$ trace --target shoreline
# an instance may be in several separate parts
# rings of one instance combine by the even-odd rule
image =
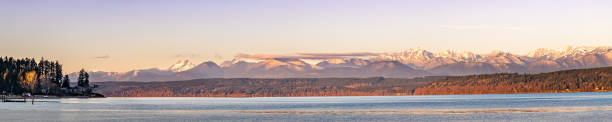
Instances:
[[[99,97],[91,96],[65,96],[43,95],[35,95],[33,99],[51,99],[74,98],[105,98],[109,97],[122,98],[145,98],[164,97],[168,97],[191,98],[199,98],[197,97],[206,98],[245,98],[278,97],[340,97],[363,96],[414,96],[437,95],[471,95],[494,94],[526,94],[549,93],[577,93],[582,92],[586,93],[605,92],[612,92],[612,90],[608,90],[586,91],[568,91],[562,90],[564,91],[558,91],[536,92],[516,92],[510,93],[506,92],[496,93],[460,93],[438,94],[412,94],[390,95],[318,95],[296,96],[250,96],[252,97],[246,96],[103,96]],[[3,100],[28,99],[32,99],[32,97],[28,97],[20,96],[8,95],[10,96],[0,96]]]
[[[51,99],[68,98],[106,98],[103,96],[64,96],[46,95],[35,95],[31,97],[22,96],[18,95],[10,95],[4,96],[3,94],[0,98],[5,99],[33,99],[31,98],[38,99]]]
[[[398,95],[331,95],[321,96],[323,95],[317,96],[255,96],[251,97],[233,96],[109,96],[107,97],[120,98],[150,98],[161,97],[159,98],[168,97],[191,98],[252,98],[273,97],[341,97],[362,96],[415,96],[436,95],[473,95],[494,94],[535,94],[542,93],[540,94],[549,93],[579,93],[581,92],[586,93],[607,92],[612,92],[612,90],[603,90],[599,91],[572,91],[552,92],[527,92],[507,93],[491,93],[471,94],[418,94]]]
[[[520,94],[539,93],[567,93],[586,92],[611,92],[612,90],[533,90],[531,91],[484,91],[466,91],[458,92],[446,91],[436,92],[428,92],[424,91],[419,93],[414,93],[411,95],[470,95],[489,94]]]

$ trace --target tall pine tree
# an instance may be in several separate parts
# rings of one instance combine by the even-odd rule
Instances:
[[[63,88],[70,88],[70,82],[68,74],[67,76],[66,74],[63,78],[61,86]]]
[[[81,69],[79,73],[79,75],[77,83],[79,87],[89,87],[89,76],[87,72],[83,69]]]
[[[55,76],[54,81],[53,83],[57,84],[55,85],[59,87],[61,84],[62,79],[63,75],[62,70],[62,65],[58,63],[60,62],[56,61],[55,64]]]

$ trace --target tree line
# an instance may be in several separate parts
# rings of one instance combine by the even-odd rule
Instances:
[[[424,95],[427,94],[479,94],[502,93],[531,93],[554,92],[587,92],[608,91],[612,91],[612,67],[600,67],[602,68],[580,69],[559,71],[546,73],[534,74],[503,73],[465,76],[454,76],[442,77],[431,83],[416,89],[414,94]]]
[[[82,69],[79,73],[79,76],[77,86],[71,88],[69,77],[68,75],[63,75],[62,66],[58,61],[51,61],[41,58],[38,62],[33,58],[14,59],[13,57],[0,58],[0,91],[3,94],[9,94],[16,95],[25,93],[55,95],[78,95],[91,93],[91,88],[89,85],[89,74]]]
[[[431,77],[408,79],[374,77],[372,78],[293,78],[271,79],[247,78],[228,78],[198,79],[183,81],[153,82],[95,82],[101,86],[96,88],[96,92],[104,94],[105,96],[120,97],[266,97],[289,96],[368,96],[391,95],[410,95],[414,89],[436,79],[436,77]]]

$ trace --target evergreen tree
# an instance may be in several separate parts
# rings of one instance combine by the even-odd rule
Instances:
[[[63,76],[62,71],[62,65],[58,63],[60,62],[56,61],[55,64],[55,77],[54,82],[58,87],[61,86],[62,76]]]
[[[78,81],[77,83],[79,87],[89,87],[89,76],[87,72],[83,69],[81,69],[79,73]]]
[[[46,73],[47,69],[46,71],[47,67],[46,68],[47,64],[46,66],[44,58],[43,56],[39,62],[38,63],[37,73],[38,71],[39,75],[38,75],[41,79],[45,79],[47,77],[44,77],[47,72]]]
[[[7,63],[6,65],[5,60],[6,59],[0,58],[0,91],[7,92],[5,91],[8,85],[7,80],[6,82],[6,77],[4,75],[6,72],[6,67]]]
[[[67,76],[66,74],[63,78],[61,86],[63,88],[70,88],[70,82],[68,74]]]
[[[5,57],[0,59],[0,92],[5,92],[11,94],[20,94],[27,91],[34,93],[41,91],[43,87],[47,93],[61,86],[62,76],[62,67],[58,61],[54,62],[48,61],[43,58],[38,62],[33,58],[15,59],[11,57]],[[32,80],[32,83],[27,83],[27,87],[24,82],[29,78],[28,82]]]

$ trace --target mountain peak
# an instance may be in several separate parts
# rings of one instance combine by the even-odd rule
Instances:
[[[593,53],[606,53],[611,51],[612,47],[606,46],[595,47],[583,46],[568,46],[564,48],[553,49],[545,48],[541,48],[529,53],[527,56],[534,58],[543,59],[556,59],[564,57],[579,56],[588,54]]]
[[[437,54],[436,57],[447,58],[451,58],[457,61],[469,62],[470,61],[476,61],[482,58],[480,55],[472,53],[473,52],[466,52],[466,51],[458,53],[458,52],[451,50],[445,50],[447,51],[443,51]]]
[[[211,61],[206,61],[208,62],[204,62],[197,66],[215,67],[219,67],[215,62]]]
[[[326,61],[327,63],[332,64],[340,64],[347,63],[347,60],[343,59],[330,59]]]
[[[225,61],[220,64],[221,67],[229,67],[236,64],[241,63],[242,63],[246,62],[237,58],[235,58],[230,61]]]
[[[358,58],[352,58],[350,59],[329,59],[318,63],[316,66],[325,67],[323,68],[338,67],[351,67],[355,68],[367,65],[371,62],[370,61]]]
[[[179,61],[175,64],[174,64],[167,69],[171,71],[174,72],[180,72],[188,70],[196,66],[196,65],[191,62],[188,60],[181,60],[183,61]]]
[[[497,56],[512,55],[510,53],[499,50],[495,50],[490,53],[486,55],[489,56],[493,56],[493,57]]]
[[[288,58],[275,58],[273,59],[268,59],[259,63],[259,65],[261,65],[265,67],[265,69],[271,69],[282,66],[285,66],[291,69],[295,70],[300,71],[311,68],[310,64],[298,59]]]
[[[192,64],[189,60],[183,60],[179,61],[166,70],[152,69],[138,70],[134,70],[127,72],[101,72],[91,73],[93,79],[97,81],[151,81],[163,79],[172,79],[170,80],[201,78],[240,77],[259,77],[264,78],[268,77],[272,78],[289,77],[360,77],[379,76],[405,78],[410,77],[432,75],[462,75],[486,73],[498,73],[503,72],[514,73],[536,73],[568,69],[599,67],[608,66],[612,66],[612,47],[575,47],[571,46],[557,49],[550,49],[544,48],[538,49],[526,55],[517,55],[507,52],[497,51],[487,54],[475,54],[471,52],[458,52],[451,50],[442,51],[435,54],[419,48],[410,49],[399,52],[393,52],[385,53],[365,59],[361,58],[336,58],[324,60],[315,65],[310,64],[297,58],[271,58],[254,62],[247,62],[236,59],[224,62],[220,67],[213,62],[204,62],[197,65]]]

